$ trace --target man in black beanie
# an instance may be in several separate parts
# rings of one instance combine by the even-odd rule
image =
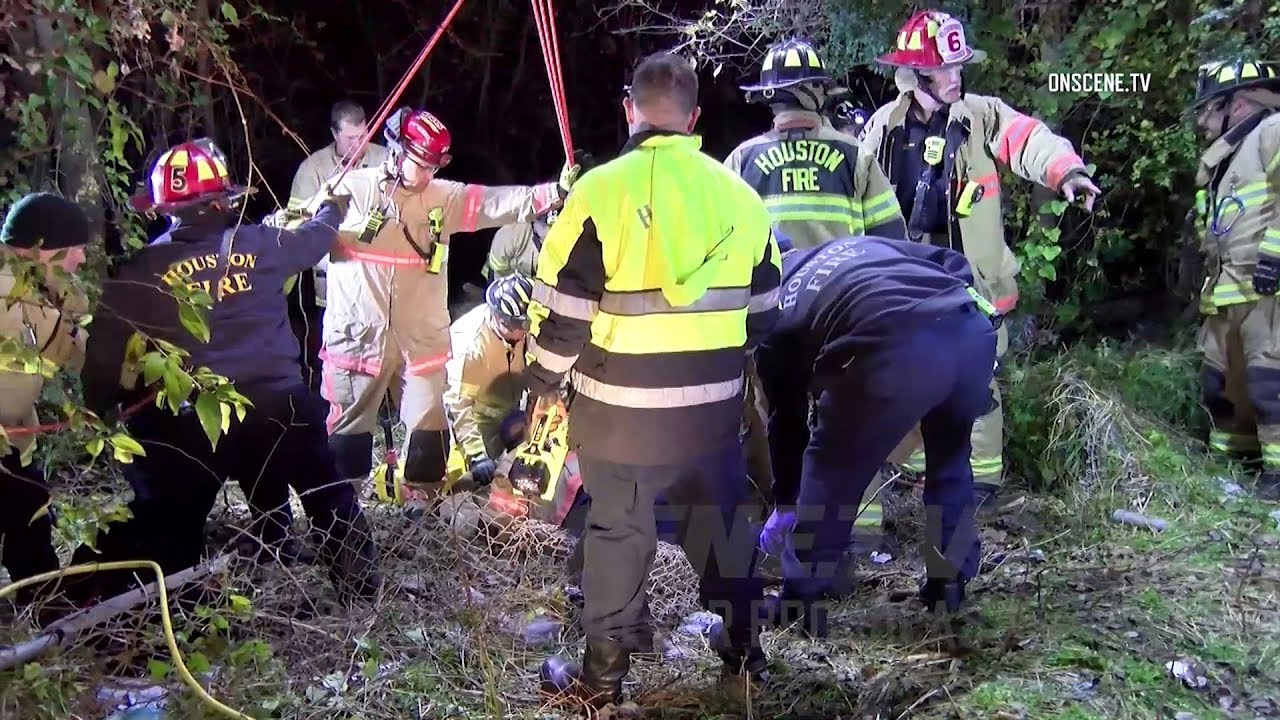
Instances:
[[[57,569],[60,563],[52,545],[52,518],[45,508],[50,498],[43,467],[31,461],[40,428],[35,406],[42,392],[48,363],[78,373],[83,363],[85,335],[76,322],[88,307],[83,294],[73,288],[70,279],[83,262],[91,235],[89,219],[75,203],[52,193],[29,194],[10,207],[0,231],[0,344],[0,424],[0,497],[0,560],[14,581]],[[19,594],[19,602],[29,602],[37,591],[33,587]]]

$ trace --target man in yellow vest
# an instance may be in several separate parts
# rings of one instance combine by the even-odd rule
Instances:
[[[975,267],[975,286],[1004,315],[1017,305],[1019,261],[1005,242],[997,167],[1004,166],[1021,177],[1059,192],[1070,202],[1082,196],[1089,211],[1099,191],[1070,141],[1051,132],[1043,122],[1022,113],[997,98],[964,93],[961,73],[963,65],[985,59],[985,53],[969,47],[961,21],[941,11],[926,10],[913,15],[898,33],[896,47],[876,60],[896,69],[894,77],[900,96],[871,115],[861,143],[865,151],[876,156],[893,184],[906,217],[909,238],[961,251]],[[974,424],[972,459],[979,510],[990,510],[1003,479],[1003,433],[1000,394],[994,378],[990,387],[997,407]],[[1007,326],[1000,327],[998,353],[1002,356],[1008,345]],[[910,468],[923,471],[923,453],[916,454]]]
[[[1212,143],[1201,158],[1196,182],[1206,190],[1207,226],[1203,235],[1207,274],[1201,294],[1201,308],[1205,316],[1199,343],[1204,356],[1201,378],[1203,397],[1212,417],[1211,449],[1230,454],[1256,455],[1260,449],[1262,466],[1256,493],[1267,500],[1280,500],[1280,342],[1280,317],[1276,312],[1280,273],[1280,77],[1280,66],[1247,59],[1235,59],[1204,64],[1199,71],[1195,98],[1191,105],[1200,131]]]
[[[632,652],[649,652],[653,646],[645,591],[658,540],[655,503],[660,495],[667,503],[664,513],[700,578],[700,596],[706,608],[725,618],[712,640],[728,674],[755,676],[767,669],[757,622],[763,587],[754,570],[754,550],[739,429],[748,344],[765,333],[778,314],[779,255],[764,202],[742,179],[701,151],[701,139],[692,133],[699,114],[697,75],[686,59],[663,52],[641,62],[623,100],[631,135],[619,157],[582,175],[550,231],[538,260],[529,338],[533,361],[526,370],[536,418],[559,403],[559,391],[566,374],[570,385],[568,447],[577,453],[583,485],[591,497],[584,539],[582,624],[587,646],[581,666],[550,657],[542,670],[544,692],[584,692],[600,704],[619,703]]]

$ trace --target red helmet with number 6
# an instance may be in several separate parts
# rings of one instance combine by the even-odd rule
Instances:
[[[967,42],[963,24],[951,15],[940,11],[927,10],[916,13],[902,27],[897,36],[895,49],[878,57],[877,62],[885,65],[920,70],[936,69],[983,61],[986,57],[986,52],[971,48]]]
[[[140,212],[157,212],[167,214],[205,202],[217,199],[235,200],[248,192],[247,188],[233,184],[229,175],[226,156],[210,139],[204,138],[178,144],[160,156],[151,170],[147,190],[131,198],[130,205]]]
[[[393,151],[410,157],[420,164],[437,169],[442,168],[450,162],[451,134],[445,125],[428,111],[403,108],[389,118],[384,129],[384,135]]]

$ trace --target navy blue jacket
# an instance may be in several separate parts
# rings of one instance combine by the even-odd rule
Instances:
[[[767,339],[756,350],[756,369],[770,410],[769,433],[775,476],[775,494],[779,503],[791,503],[798,488],[800,463],[808,437],[806,420],[809,394],[820,391],[826,382],[844,374],[856,355],[864,354],[939,316],[975,302],[968,290],[974,279],[967,258],[952,250],[922,243],[873,237],[858,237],[834,241],[814,248],[790,251],[782,256],[783,274],[779,318]]]
[[[224,243],[229,230],[220,224],[213,226],[178,227],[155,240],[122,266],[115,277],[107,280],[90,330],[82,376],[86,406],[101,415],[122,402],[128,403],[141,396],[141,376],[137,388],[120,387],[127,342],[136,329],[188,351],[191,369],[203,366],[232,380],[240,392],[286,388],[301,383],[299,343],[290,326],[284,286],[288,278],[312,267],[331,250],[342,215],[334,205],[325,203],[312,220],[289,232],[263,225],[239,225]],[[179,304],[167,288],[171,283],[198,284],[215,302],[206,317],[211,339],[204,344],[183,327],[179,318]]]

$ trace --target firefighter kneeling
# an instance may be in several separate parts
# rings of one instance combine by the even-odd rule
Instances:
[[[838,240],[821,247],[784,254],[780,321],[757,351],[757,367],[769,410],[768,426],[777,506],[760,536],[762,550],[781,557],[785,581],[771,620],[786,626],[800,620],[804,632],[821,637],[828,632],[822,598],[831,594],[864,490],[902,438],[919,422],[927,453],[924,499],[928,514],[923,549],[929,573],[921,597],[931,607],[943,600],[952,611],[962,603],[964,583],[976,573],[978,541],[974,524],[974,475],[969,460],[971,427],[989,409],[996,348],[993,308],[972,289],[972,270],[963,256],[953,251],[912,242],[869,237]],[[813,422],[807,421],[812,396]]]
[[[170,231],[147,246],[105,283],[99,312],[91,328],[83,377],[86,405],[105,418],[121,404],[131,405],[146,392],[130,367],[126,349],[136,327],[187,352],[192,368],[205,367],[228,378],[253,404],[239,421],[233,419],[213,448],[200,419],[196,397],[177,413],[150,404],[127,420],[129,432],[146,450],[123,469],[135,495],[129,506],[133,517],[108,531],[99,544],[101,556],[82,546],[75,562],[151,558],[168,574],[198,563],[204,547],[204,522],[226,478],[236,477],[250,497],[267,498],[259,531],[267,544],[279,544],[287,532],[288,484],[298,490],[314,532],[324,538],[320,551],[342,596],[372,597],[380,586],[372,535],[351,485],[340,480],[325,428],[326,405],[301,382],[298,340],[290,330],[283,286],[286,278],[310,268],[330,251],[346,199],[320,198],[312,220],[289,232],[260,225],[238,225],[237,199],[246,189],[231,186],[224,155],[205,139],[179,145],[160,157],[151,173],[149,194],[134,202],[138,209],[163,213],[174,220]],[[199,342],[184,327],[171,287],[204,289],[213,301],[207,342]],[[90,580],[87,594],[114,593],[130,582],[131,573],[102,573]]]

